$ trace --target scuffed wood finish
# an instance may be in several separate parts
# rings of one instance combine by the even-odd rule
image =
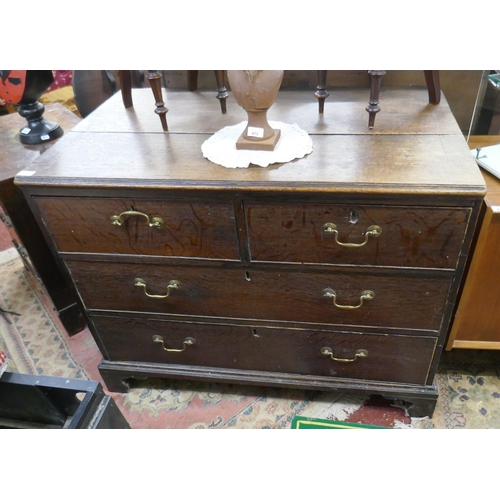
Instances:
[[[303,267],[279,268],[211,266],[203,265],[148,264],[119,262],[87,262],[67,259],[67,264],[87,309],[97,309],[178,314],[188,316],[207,316],[231,318],[249,318],[337,325],[379,326],[391,328],[406,328],[439,331],[451,283],[451,274],[419,273],[402,273],[351,270],[344,268],[305,271]],[[325,295],[325,289],[333,289],[337,294],[337,305],[357,306],[364,291],[374,291],[374,299],[363,301],[361,308],[345,310],[334,306],[333,299]],[[146,297],[145,291],[151,295],[165,295],[169,292],[168,285],[173,280],[180,282],[178,289],[171,290],[168,297],[162,299]],[[147,286],[145,290],[134,285],[137,278],[144,280]],[[94,286],[98,279],[99,287]]]
[[[331,88],[324,115],[318,114],[318,105],[310,92],[280,90],[275,102],[268,112],[268,119],[297,124],[309,133],[326,135],[337,134],[374,135],[386,134],[423,135],[433,134],[446,135],[462,135],[444,96],[439,106],[429,105],[427,91],[423,88],[412,88],[398,89],[384,88],[383,99],[384,111],[378,115],[376,128],[370,131],[366,122],[366,89]],[[212,91],[187,92],[164,89],[164,98],[169,110],[169,133],[201,133],[212,134],[221,128],[239,123],[247,119],[246,112],[238,105],[231,92],[227,99],[227,113],[223,115]],[[131,89],[135,107],[126,110],[119,94],[115,94],[77,127],[75,131],[102,132],[145,132],[165,136],[158,125],[158,118],[151,110],[151,91],[147,89]]]
[[[160,377],[326,390],[366,391],[405,401],[413,417],[432,412],[438,393],[433,382],[449,324],[485,186],[482,177],[444,100],[440,106],[429,106],[427,91],[387,92],[376,132],[366,131],[366,96],[362,91],[335,95],[338,112],[331,121],[319,115],[309,92],[281,93],[268,119],[296,123],[311,135],[314,151],[305,158],[266,168],[226,169],[202,158],[201,145],[215,130],[245,120],[236,104],[221,115],[212,93],[168,93],[170,134],[151,131],[151,117],[137,106],[128,111],[114,97],[97,110],[57,148],[40,158],[37,175],[17,178],[77,286],[96,341],[105,358],[98,367],[110,390],[127,391],[129,378]],[[110,206],[117,211],[130,207],[165,219],[169,237],[163,240],[139,219],[128,219],[119,233],[107,226]],[[378,223],[383,233],[360,248],[339,248],[332,233],[323,234],[323,223],[336,223],[340,241],[358,243],[369,226]],[[321,347],[330,347],[334,356],[348,360],[340,363],[321,353]],[[355,350],[367,349],[369,356],[349,361]],[[151,335],[162,335],[165,344],[154,342]],[[162,346],[182,352],[167,353]],[[187,336],[196,340],[184,345]]]
[[[347,205],[286,204],[250,202],[246,204],[251,260],[258,261],[296,262],[417,267],[455,268],[458,262],[459,253],[470,214],[470,210],[409,207],[395,207]],[[341,243],[361,245],[366,239],[365,234],[371,226],[376,225],[383,231],[379,237],[370,236],[363,247],[344,247],[336,242],[335,235],[324,231],[324,224],[334,223],[338,231],[337,240]]]
[[[148,200],[131,198],[117,199],[82,198],[58,197],[60,198],[40,198],[38,202],[42,218],[59,250],[66,252],[79,252],[156,255],[167,256],[214,258],[222,259],[239,259],[239,253],[233,204],[214,200],[210,203],[193,200]],[[119,227],[111,223],[112,216],[118,216],[127,211],[136,211],[148,216],[151,223],[154,218],[160,218],[164,223],[163,228],[149,227],[146,216],[131,214],[122,216],[122,223]]]
[[[39,174],[26,181],[33,185],[51,185],[55,181],[61,187],[114,188],[118,187],[160,189],[193,189],[201,191],[226,191],[230,189],[237,191],[292,191],[296,195],[301,192],[355,194],[373,196],[385,193],[407,197],[413,194],[421,195],[474,196],[484,182],[462,136],[352,135],[312,135],[314,151],[305,158],[284,164],[278,164],[265,168],[229,169],[213,164],[201,155],[201,146],[209,136],[198,134],[145,135],[120,133],[96,134],[73,134],[56,150],[52,149],[37,162]],[[69,171],[67,165],[73,165]]]
[[[429,360],[433,354],[437,339],[424,337],[390,335],[367,335],[339,332],[335,333],[317,330],[295,330],[282,328],[246,327],[209,323],[183,323],[124,316],[111,316],[93,315],[92,320],[105,346],[108,358],[117,361],[130,361],[149,362],[276,372],[405,383],[424,384],[430,367]],[[322,347],[330,347],[338,359],[356,359],[352,362],[335,361],[321,352]],[[167,352],[162,348],[179,350],[183,349],[186,338],[192,338],[194,343],[181,352]],[[368,351],[364,358],[354,356],[361,349]],[[156,335],[162,336],[163,344],[153,341]],[[416,351],[421,356],[413,356]]]

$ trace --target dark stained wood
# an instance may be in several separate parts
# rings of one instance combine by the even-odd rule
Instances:
[[[404,93],[387,91],[377,133],[366,129],[365,95],[358,92],[338,93],[339,113],[332,122],[319,115],[309,92],[281,93],[270,118],[298,124],[312,136],[313,153],[302,159],[266,168],[228,169],[211,163],[200,153],[203,142],[222,127],[242,121],[240,107],[229,106],[225,116],[218,111],[213,94],[182,92],[168,94],[172,115],[169,134],[152,130],[151,117],[137,107],[129,111],[113,98],[37,162],[39,173],[32,176],[17,175],[16,181],[23,188],[37,217],[64,260],[86,306],[86,313],[96,320],[89,326],[105,358],[98,368],[110,390],[127,390],[129,378],[160,377],[331,390],[365,391],[408,402],[414,415],[432,411],[437,395],[434,379],[486,186],[445,101],[439,106],[430,106],[425,88]],[[158,215],[173,210],[173,219],[166,224],[175,244],[161,240],[144,225],[144,217],[128,217],[121,233],[114,233],[98,221],[109,219],[109,203]],[[342,248],[321,232],[325,222],[337,223],[341,241],[359,242],[367,225],[381,223],[382,235],[362,247],[359,258]],[[332,352],[348,357],[366,341],[377,365],[362,373],[357,371],[370,356],[338,368],[326,355],[316,362],[317,351],[327,339]],[[179,353],[167,353],[161,348],[182,349],[189,331],[200,340]],[[181,223],[197,228],[192,243]],[[147,340],[151,334],[162,335],[164,344]],[[192,356],[183,362],[170,360],[176,354]],[[371,300],[365,299],[367,290],[375,293]],[[217,348],[225,339],[228,351]],[[173,331],[173,345],[165,335]],[[212,221],[220,220],[220,233]]]
[[[112,392],[127,392],[134,383],[134,380],[144,380],[145,377],[166,378],[182,380],[195,380],[203,382],[209,382],[279,387],[292,389],[337,391],[363,395],[372,394],[380,395],[406,408],[410,417],[426,417],[431,416],[437,403],[438,391],[434,384],[425,385],[384,383],[344,378],[322,377],[317,376],[255,371],[247,371],[217,368],[212,368],[208,370],[204,367],[185,365],[172,365],[164,363],[114,362],[103,360],[99,365],[99,371],[106,382],[108,389]]]
[[[37,145],[23,145],[18,140],[19,130],[24,125],[24,119],[17,114],[0,117],[0,142],[2,146],[2,151],[0,155],[0,202],[3,210],[8,217],[13,227],[13,241],[28,253],[29,260],[45,287],[53,303],[60,320],[67,331],[71,335],[79,332],[86,326],[73,283],[67,280],[60,268],[61,264],[58,257],[52,253],[22,192],[14,183],[14,177],[22,169],[34,171],[36,167],[32,165],[33,161],[56,144],[54,142]],[[68,131],[79,122],[80,118],[66,109],[58,103],[46,105],[45,117],[60,124],[64,130]]]
[[[208,323],[183,323],[126,316],[100,316],[92,316],[92,321],[106,347],[106,355],[113,360],[163,363],[288,373],[421,384],[425,383],[429,369],[429,360],[433,354],[437,339],[428,337],[385,335],[367,335],[352,333],[335,333],[316,330],[296,330],[280,328],[246,327]],[[321,352],[322,347],[330,347],[338,359],[356,359],[352,362],[335,361]],[[183,350],[186,337],[194,339],[194,345],[186,345],[183,352],[168,352],[162,348]],[[368,352],[366,358],[355,357],[356,352],[362,348]],[[163,344],[153,341],[156,335],[162,336]],[[417,357],[413,354],[417,351],[422,355]]]
[[[120,86],[123,103],[126,109],[127,108],[133,107],[132,92],[132,70],[120,70],[118,71],[120,82]]]
[[[161,124],[164,131],[168,131],[168,127],[166,115],[169,111],[166,107],[163,99],[162,90],[162,75],[160,71],[154,70],[149,70],[146,74],[147,80],[149,81],[155,100],[156,107],[155,112],[160,118]]]
[[[226,102],[229,95],[226,88],[225,83],[225,78],[223,70],[215,70],[215,75],[217,86],[217,93],[216,97],[219,99],[222,113],[225,114],[227,113],[227,106]]]
[[[428,90],[429,98],[429,103],[436,105],[440,103],[441,98],[440,75],[439,70],[425,70],[424,73]]]
[[[114,253],[229,259],[238,259],[238,245],[235,219],[232,203],[215,200],[210,203],[182,199],[167,201],[163,200],[76,198],[58,197],[60,198],[39,198],[40,212],[51,236],[60,251],[71,252]],[[112,224],[111,217],[133,210],[139,213],[123,215],[120,227]],[[149,227],[147,216],[152,224],[157,217],[165,223],[163,227]]]
[[[385,75],[386,71],[381,71],[369,70],[370,94],[369,106],[366,108],[369,113],[369,129],[373,128],[376,114],[380,111],[379,105],[379,96],[380,92],[381,78]],[[440,74],[439,70],[425,70],[424,75],[428,91],[429,103],[435,104],[439,104],[441,99]],[[314,96],[318,99],[320,115],[324,112],[324,103],[329,94],[326,88],[327,74],[326,70],[317,71],[317,78],[318,82]]]
[[[319,112],[320,114],[324,113],[324,107],[325,99],[329,96],[329,92],[326,89],[327,70],[318,70],[317,73],[318,82],[316,90],[314,95],[318,100]]]
[[[187,72],[188,86],[188,90],[193,92],[197,90],[198,88],[198,71],[196,70],[190,70]]]
[[[214,70],[215,77],[217,86],[217,94],[216,96],[219,100],[222,114],[225,114],[227,111],[227,106],[226,102],[229,95],[226,88],[225,83],[225,79],[224,70]],[[188,85],[187,83],[188,90],[192,92],[198,90],[198,70],[189,70],[187,73]]]
[[[460,249],[469,219],[470,211],[461,209],[438,209],[432,208],[346,205],[330,205],[248,202],[246,208],[251,256],[253,261],[298,262],[336,264],[371,265],[415,267],[453,268],[457,266]],[[372,225],[378,225],[382,234],[377,237],[369,236],[367,241],[365,234]],[[335,236],[325,231],[324,224],[335,224],[338,231],[337,242]],[[366,245],[359,247],[344,247],[338,243],[361,245],[366,241]]]
[[[444,96],[440,105],[436,107],[428,104],[428,94],[424,88],[393,89],[384,87],[384,112],[378,115],[376,128],[369,130],[366,125],[366,88],[343,89],[331,88],[330,95],[334,112],[318,115],[318,105],[308,92],[280,90],[277,99],[268,112],[268,119],[297,124],[310,134],[393,135],[426,135],[430,134],[447,135],[462,135]],[[203,133],[212,134],[225,126],[237,124],[247,119],[246,112],[238,106],[231,92],[227,100],[227,114],[221,114],[219,105],[212,91],[200,91],[196,92],[178,91],[167,88],[163,91],[169,110],[169,132],[174,133]],[[91,120],[83,120],[76,131],[110,132],[147,132],[164,135],[158,126],[158,119],[151,111],[151,91],[147,89],[132,88],[132,94],[135,105],[130,109],[124,108],[120,95],[114,95],[104,105],[93,112]]]
[[[372,70],[368,71],[370,83],[370,95],[369,104],[366,109],[369,113],[369,127],[371,130],[374,126],[376,114],[380,111],[379,103],[379,99],[381,80],[387,71],[384,70]],[[440,77],[439,70],[425,70],[424,74],[428,91],[429,103],[436,105],[440,103],[441,97]]]
[[[405,135],[385,136],[354,135],[312,136],[314,152],[304,158],[283,165],[278,164],[265,168],[229,169],[213,164],[201,155],[201,146],[210,135],[194,134],[173,134],[144,136],[143,141],[148,144],[146,152],[137,142],[137,135],[121,133],[102,134],[73,134],[56,150],[49,151],[39,161],[40,175],[23,181],[40,185],[50,184],[55,180],[63,187],[91,186],[98,187],[156,187],[221,191],[221,184],[226,189],[261,192],[268,190],[293,191],[295,195],[303,192],[344,193],[370,195],[383,192],[394,194],[438,194],[443,193],[464,196],[475,193],[479,187],[484,187],[483,180],[462,136],[438,136],[426,135],[415,137]],[[74,165],[70,173],[64,166],[68,164]],[[97,172],[94,167],[97,163],[100,167]],[[181,156],[182,162],[175,161]]]
[[[368,126],[371,130],[374,126],[376,114],[380,111],[379,102],[379,98],[381,82],[382,76],[387,72],[384,70],[368,70],[370,85],[370,94],[369,103],[366,109],[369,114],[369,122]]]
[[[339,325],[380,326],[390,328],[409,328],[433,331],[439,330],[451,283],[452,274],[435,275],[431,273],[403,273],[367,271],[361,273],[343,267],[318,270],[307,270],[301,266],[275,269],[264,266],[250,266],[179,265],[162,263],[132,264],[125,262],[89,262],[70,259],[69,255],[66,262],[87,309],[98,309],[148,312],[191,316],[268,319],[274,321],[285,321]],[[363,301],[361,308],[348,310],[335,307],[333,299],[325,296],[325,289],[333,289],[337,294],[337,305],[358,306],[361,302],[360,297],[365,290],[372,290],[374,299]],[[163,296],[169,292],[168,285],[174,279],[181,284],[165,298],[149,298],[145,293]],[[145,281],[146,289],[135,286],[137,277]],[[100,284],[96,288],[96,276]]]

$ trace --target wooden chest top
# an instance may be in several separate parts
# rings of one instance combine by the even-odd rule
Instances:
[[[276,103],[268,113],[268,119],[297,124],[311,135],[314,151],[304,158],[284,164],[275,164],[266,168],[228,169],[213,163],[203,157],[201,150],[202,143],[219,129],[245,120],[245,114],[230,95],[228,102],[228,114],[222,115],[215,94],[203,92],[165,92],[170,133],[164,133],[154,112],[154,103],[149,89],[134,90],[134,108],[124,109],[120,94],[115,95],[35,162],[29,176],[21,175],[17,180],[21,185],[104,188],[117,187],[255,191],[354,193],[364,195],[381,194],[450,195],[482,197],[485,191],[484,181],[445,100],[436,106],[428,104],[426,91],[417,89],[384,91],[381,96],[381,109],[374,130],[367,130],[366,91],[352,90],[332,93],[323,116],[318,113],[317,102],[311,92],[281,92]]]

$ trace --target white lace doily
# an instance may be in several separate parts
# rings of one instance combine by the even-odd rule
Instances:
[[[269,124],[272,128],[281,130],[281,135],[274,151],[236,150],[236,142],[248,123],[244,121],[237,125],[225,127],[217,132],[203,143],[202,148],[203,156],[213,162],[227,168],[248,168],[250,164],[266,167],[274,163],[285,163],[305,156],[313,151],[312,141],[307,132],[299,128],[297,124],[292,124],[270,121]]]

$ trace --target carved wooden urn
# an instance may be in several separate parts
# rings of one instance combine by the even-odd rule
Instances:
[[[278,143],[281,131],[272,129],[267,120],[267,111],[274,104],[283,79],[284,70],[229,70],[227,74],[231,90],[238,104],[248,113],[248,123],[236,144],[236,149],[273,151]]]

